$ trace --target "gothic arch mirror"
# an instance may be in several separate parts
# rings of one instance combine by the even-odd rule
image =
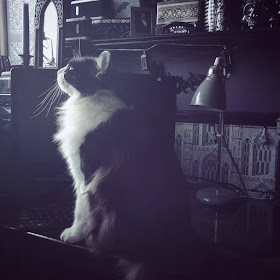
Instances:
[[[42,60],[41,65],[42,63],[42,67],[57,67],[57,45],[58,37],[57,18],[57,14],[55,6],[52,1],[48,4],[44,14],[42,33],[43,31],[42,42]]]
[[[60,68],[62,64],[62,43],[63,11],[63,0],[37,0],[35,7],[35,28],[36,32],[35,45],[35,59],[34,63],[36,68]]]

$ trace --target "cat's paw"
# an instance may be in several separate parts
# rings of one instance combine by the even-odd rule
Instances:
[[[71,244],[80,242],[84,240],[85,239],[84,235],[75,229],[75,227],[71,226],[73,227],[67,228],[61,233],[60,238],[63,241],[67,243],[71,243]]]

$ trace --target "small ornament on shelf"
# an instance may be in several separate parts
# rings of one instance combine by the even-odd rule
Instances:
[[[243,15],[242,20],[244,29],[265,28],[272,28],[276,26],[280,27],[280,0],[244,0],[242,7],[242,11]]]
[[[143,51],[143,54],[141,56],[141,63],[142,71],[148,71],[150,68],[150,60],[149,56],[147,56],[145,51]]]
[[[206,32],[224,31],[237,30],[241,29],[241,0],[229,1],[231,0],[206,0],[204,4],[204,27]]]
[[[168,33],[177,34],[182,34],[191,33],[194,29],[195,31],[196,24],[189,23],[183,22],[174,22],[167,25],[163,26],[162,30],[160,34],[164,33],[164,34]]]

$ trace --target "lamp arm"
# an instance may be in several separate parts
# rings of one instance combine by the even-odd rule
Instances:
[[[242,175],[230,151],[225,139],[224,135],[222,135],[222,139],[221,139],[223,142],[229,155],[232,162],[240,178],[243,189],[246,196],[248,196],[248,193],[246,188],[245,185]]]
[[[223,112],[219,112],[219,120],[217,138],[218,145],[217,158],[218,163],[217,165],[216,180],[219,184],[220,183],[222,182],[221,177],[221,159],[222,145],[224,142],[224,144],[232,162],[237,172],[241,182],[245,195],[248,196],[248,194],[242,175],[230,151],[225,139],[224,134],[224,114]]]
[[[217,153],[217,164],[216,181],[219,183],[221,183],[221,160],[222,144],[223,130],[224,126],[223,117],[223,112],[219,112],[219,122],[218,126],[217,141],[218,148]]]

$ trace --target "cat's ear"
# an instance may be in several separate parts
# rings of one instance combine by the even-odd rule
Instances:
[[[96,59],[97,64],[99,69],[100,69],[100,72],[96,75],[99,76],[101,74],[105,73],[107,69],[109,66],[110,61],[110,57],[111,55],[109,51],[103,51]]]

